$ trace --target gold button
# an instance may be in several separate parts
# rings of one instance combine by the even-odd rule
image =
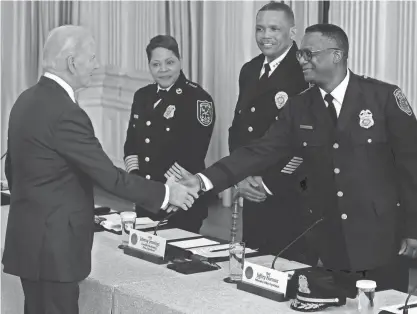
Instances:
[[[146,143],[150,143],[150,139],[148,138],[146,138],[145,141]]]
[[[338,149],[339,148],[339,144],[338,143],[334,143],[333,147],[334,149]]]
[[[306,147],[308,145],[307,142],[303,142],[303,146]]]
[[[276,115],[275,120],[279,120],[279,117],[277,116]]]
[[[372,143],[372,139],[370,139],[372,138],[368,139],[368,143]]]
[[[253,129],[250,125],[250,127],[248,127],[248,131],[251,132],[253,131]]]
[[[347,219],[347,215],[346,214],[342,214],[341,217],[344,221],[345,220]]]
[[[147,121],[146,124],[148,126],[152,125],[151,124],[151,121]]]
[[[342,191],[338,191],[337,194],[338,197],[342,197],[344,195]]]
[[[148,179],[148,180],[152,177],[150,175],[146,175],[146,179]]]
[[[169,132],[170,130],[169,126],[168,128],[167,126],[166,131]]]
[[[339,174],[340,173],[340,169],[339,168],[335,168],[334,171],[335,174]]]
[[[400,205],[400,203],[397,203],[398,208]]]
[[[145,161],[148,162],[150,161],[150,158],[149,157],[145,157]]]
[[[255,112],[256,108],[255,110],[255,107],[252,107],[251,110],[251,112]]]

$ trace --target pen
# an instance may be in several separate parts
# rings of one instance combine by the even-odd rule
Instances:
[[[417,307],[417,303],[415,304],[407,305],[405,308],[405,306],[398,308],[398,310],[402,310],[406,308],[408,309]]]
[[[210,252],[215,252],[228,251],[229,249],[230,248],[226,248],[224,249],[210,250]]]

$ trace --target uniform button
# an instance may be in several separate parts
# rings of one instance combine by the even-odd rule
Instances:
[[[334,149],[338,149],[339,148],[339,144],[338,143],[334,143],[333,147]]]
[[[241,110],[240,111],[239,109],[238,114],[241,114]]]
[[[307,146],[307,142],[303,142],[303,146],[306,147]]]
[[[309,212],[312,213],[312,211],[313,210],[309,209]]]
[[[150,143],[150,139],[148,138],[146,138],[145,141],[146,143]]]
[[[372,139],[370,139],[372,138],[368,139],[368,143],[372,143]]]
[[[253,127],[249,126],[251,127],[248,127],[248,131],[251,132],[253,131]]]
[[[146,175],[146,179],[148,179],[148,180],[152,177],[150,175]]]
[[[170,130],[169,126],[168,128],[167,126],[166,131],[169,132]]]
[[[145,157],[145,161],[148,162],[150,161],[150,158],[149,157]]]
[[[344,221],[345,220],[347,219],[347,215],[346,214],[342,214],[341,217]]]
[[[255,110],[255,107],[252,107],[251,110],[251,112],[255,112],[256,108]]]
[[[279,117],[277,116],[276,115],[275,120],[279,120]]]
[[[335,174],[339,174],[340,173],[340,169],[339,168],[335,168],[334,171]]]
[[[342,197],[343,196],[343,192],[342,191],[338,191],[337,194],[338,197]]]
[[[400,205],[400,203],[397,203],[398,208]]]
[[[147,121],[146,124],[148,126],[152,125],[151,124],[151,121]]]

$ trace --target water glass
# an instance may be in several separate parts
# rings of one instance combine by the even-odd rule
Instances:
[[[122,245],[127,246],[129,242],[130,231],[131,229],[135,229],[136,213],[136,212],[129,211],[125,211],[120,213],[121,220],[122,234]]]
[[[245,251],[245,243],[243,242],[232,242],[234,243],[230,243],[229,250],[229,272],[230,280],[234,282],[237,282],[242,280],[243,267],[244,263]]]
[[[357,292],[358,312],[362,314],[373,314],[378,312],[376,304],[375,293],[376,286],[376,282],[371,280],[359,280],[356,282]]]

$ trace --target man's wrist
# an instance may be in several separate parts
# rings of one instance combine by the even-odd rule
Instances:
[[[207,190],[203,180],[201,176],[198,174],[196,174],[197,179],[198,177],[199,185],[199,191],[205,191]]]

